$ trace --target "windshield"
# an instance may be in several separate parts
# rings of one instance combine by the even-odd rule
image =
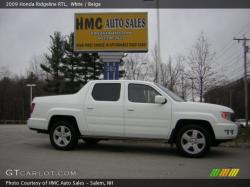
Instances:
[[[155,85],[159,88],[169,96],[176,101],[180,102],[184,102],[185,100],[180,97],[168,89],[164,87],[159,84],[155,83]]]

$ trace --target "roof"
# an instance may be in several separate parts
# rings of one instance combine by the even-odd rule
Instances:
[[[122,82],[137,83],[147,83],[152,84],[153,82],[148,81],[134,80],[92,80],[89,82]]]

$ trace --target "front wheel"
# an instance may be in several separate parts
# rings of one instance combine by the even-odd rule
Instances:
[[[182,155],[189,157],[194,157],[192,158],[204,156],[208,151],[210,147],[210,137],[208,132],[204,127],[197,125],[189,125],[182,128],[181,128],[177,135],[177,137],[176,144],[178,148]]]
[[[51,143],[56,149],[63,150],[69,150],[73,149],[76,145],[78,141],[77,131],[76,130],[74,126],[70,122],[64,121],[60,121],[62,122],[58,122],[53,125],[50,131],[50,139]]]

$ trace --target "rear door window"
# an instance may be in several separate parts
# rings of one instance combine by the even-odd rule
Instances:
[[[96,83],[93,88],[92,93],[92,97],[97,101],[118,101],[120,97],[121,85],[120,83]]]

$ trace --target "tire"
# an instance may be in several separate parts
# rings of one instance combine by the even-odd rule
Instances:
[[[177,134],[177,138],[176,143],[178,149],[183,156],[195,158],[201,157],[205,155],[209,150],[211,144],[209,132],[203,127],[200,125],[188,125],[183,127],[182,127]]]
[[[97,144],[100,140],[99,139],[89,138],[85,138],[82,140],[84,140],[86,144],[92,145]]]
[[[77,131],[75,127],[71,122],[65,121],[59,121],[61,122],[56,122],[52,127],[50,131],[50,140],[53,147],[59,150],[70,150],[74,149],[78,142],[78,136]]]

